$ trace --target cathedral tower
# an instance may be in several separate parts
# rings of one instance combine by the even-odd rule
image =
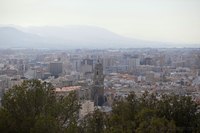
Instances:
[[[102,106],[104,103],[104,78],[103,71],[103,67],[102,62],[101,64],[99,60],[98,60],[95,66],[94,71],[93,83],[92,92],[92,100],[94,100],[95,107],[96,106]]]

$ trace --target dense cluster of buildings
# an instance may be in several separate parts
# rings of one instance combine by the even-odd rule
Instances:
[[[55,88],[56,93],[59,95],[66,95],[70,92],[73,91],[77,92],[78,98],[82,104],[81,116],[93,111],[95,107],[102,107],[104,111],[109,111],[112,104],[116,99],[120,99],[128,96],[128,94],[134,91],[139,96],[141,95],[146,91],[159,94],[168,93],[166,94],[173,93],[180,95],[190,95],[196,102],[200,102],[200,49],[184,48],[180,49],[176,48],[172,49],[155,49],[148,48],[144,49],[116,49],[94,50],[81,49],[75,50],[54,50],[16,49],[8,49],[0,50],[0,97],[9,89],[16,85],[20,84],[23,80],[36,79],[52,83]]]

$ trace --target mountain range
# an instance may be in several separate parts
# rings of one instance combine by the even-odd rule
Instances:
[[[0,29],[0,48],[42,48],[65,49],[88,48],[136,48],[153,47],[151,48],[158,47],[170,47],[174,46],[170,43],[157,42],[147,41],[125,37],[112,32],[103,28],[96,27],[90,26],[73,26],[57,27],[53,26],[35,27],[31,27],[1,26]]]

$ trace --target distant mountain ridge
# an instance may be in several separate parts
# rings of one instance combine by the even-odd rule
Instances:
[[[145,41],[137,39],[133,39],[125,37],[122,36],[114,33],[103,28],[96,27],[90,26],[77,26],[55,27],[51,26],[39,27],[26,27],[28,28],[20,27],[16,27],[8,26],[6,27],[0,27],[0,48],[14,48],[12,47],[19,48],[50,48],[63,49],[71,48],[69,49],[78,48],[131,48],[154,47],[171,47],[171,44],[157,42]]]
[[[27,44],[31,45],[40,44],[42,43],[42,39],[41,37],[34,34],[24,32],[12,27],[1,27],[0,30],[0,48],[4,48],[21,47],[27,47],[28,49]]]

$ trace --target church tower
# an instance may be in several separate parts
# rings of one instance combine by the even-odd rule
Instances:
[[[93,84],[92,91],[92,96],[91,96],[93,101],[94,101],[95,106],[101,106],[103,105],[105,101],[104,100],[104,78],[103,71],[103,67],[102,63],[100,63],[99,59],[95,65],[94,70]]]

